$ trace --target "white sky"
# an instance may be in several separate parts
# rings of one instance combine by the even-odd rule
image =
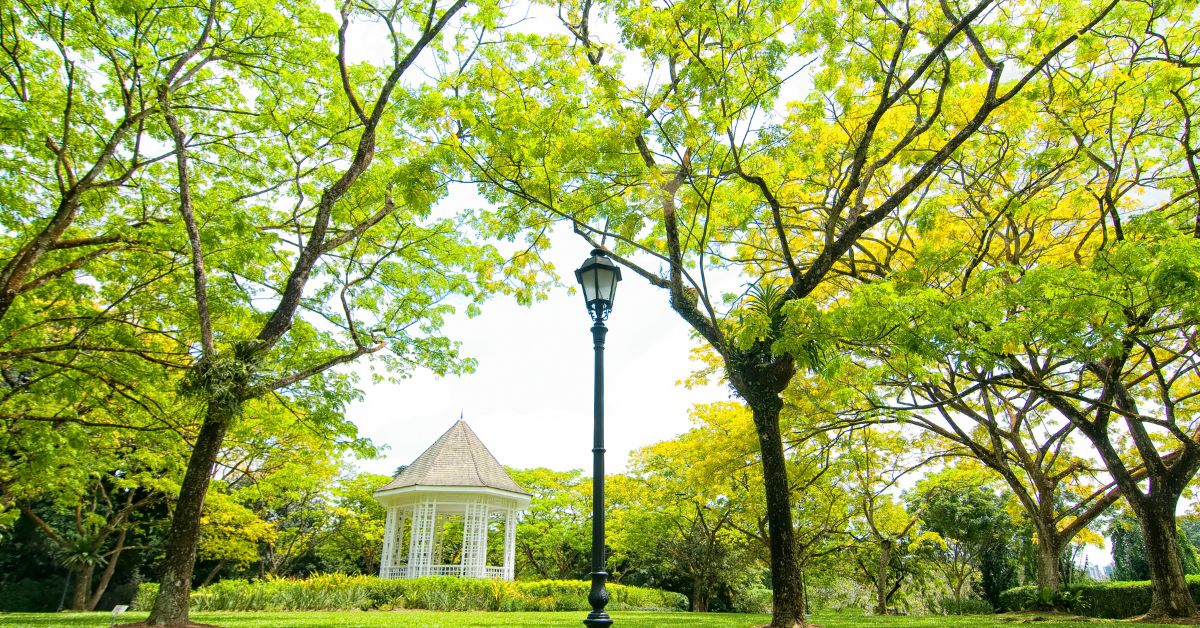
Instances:
[[[478,360],[477,372],[459,377],[438,378],[424,371],[398,384],[373,384],[364,376],[365,399],[348,407],[347,416],[358,425],[361,435],[389,448],[381,459],[360,462],[361,469],[389,475],[398,465],[409,464],[461,415],[502,464],[518,468],[591,469],[593,377],[591,322],[578,291],[570,295],[565,286],[552,289],[548,300],[524,308],[507,298],[497,298],[483,305],[483,314],[471,320],[462,314],[447,320],[446,334],[463,342],[462,351]],[[697,343],[689,338],[689,326],[668,308],[666,293],[626,270],[609,319],[605,355],[607,472],[623,471],[629,451],[676,436],[690,428],[689,411],[693,405],[729,398],[727,388],[715,385],[690,390],[678,384],[697,368],[688,356]],[[591,252],[584,241],[561,227],[552,237],[553,246],[548,256],[565,282],[574,283],[573,272]]]

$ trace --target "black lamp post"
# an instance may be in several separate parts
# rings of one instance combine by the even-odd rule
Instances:
[[[596,249],[576,272],[576,277],[582,287],[587,309],[593,320],[592,332],[594,344],[595,360],[593,479],[592,581],[588,599],[592,609],[583,623],[590,627],[608,627],[614,622],[604,610],[610,596],[605,588],[607,576],[604,565],[605,529],[603,406],[603,356],[604,342],[607,329],[604,322],[612,308],[616,287],[621,278],[620,270],[602,250]]]

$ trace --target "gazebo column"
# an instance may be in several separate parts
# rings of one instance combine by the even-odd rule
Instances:
[[[387,507],[385,522],[385,528],[383,540],[383,544],[380,559],[380,569],[379,573],[380,577],[387,578],[392,577],[391,572],[393,565],[392,557],[395,540],[395,522],[397,511],[395,506]]]
[[[406,577],[413,578],[429,575],[434,543],[436,515],[436,504],[430,499],[419,503],[414,507],[408,557],[408,566],[406,570]]]
[[[466,509],[464,517],[464,529],[462,559],[463,577],[481,578],[486,577],[488,523],[488,505],[484,503],[471,503],[466,505]]]
[[[393,509],[395,513],[392,528],[393,539],[389,558],[391,566],[390,577],[399,578],[404,576],[405,564],[405,551],[406,547],[404,543],[406,526],[411,517],[411,507],[398,506]]]
[[[503,558],[503,579],[508,580],[515,580],[515,544],[516,528],[517,510],[510,506],[506,510],[505,526],[504,527],[505,532]]]
[[[438,512],[434,524],[433,547],[430,563],[432,567],[440,567],[445,565],[443,547],[444,537],[446,525],[449,515],[444,512]],[[440,569],[435,573],[431,571],[426,573],[426,575],[455,575],[446,573]]]

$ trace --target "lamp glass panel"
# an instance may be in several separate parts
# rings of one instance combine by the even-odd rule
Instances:
[[[596,275],[600,273],[596,267],[593,267],[579,274],[580,283],[583,290],[583,295],[586,303],[591,303],[597,299],[597,280]]]
[[[611,304],[615,293],[616,277],[616,273],[611,268],[604,268],[602,269],[597,269],[596,274],[597,297]]]

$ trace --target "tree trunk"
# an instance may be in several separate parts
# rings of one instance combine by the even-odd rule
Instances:
[[[1060,558],[1062,551],[1062,541],[1055,533],[1039,529],[1037,533],[1036,554],[1037,583],[1039,591],[1057,592],[1062,586],[1062,581],[1060,565]]]
[[[888,578],[887,577],[891,554],[892,542],[886,539],[880,539],[880,556],[875,580],[877,600],[876,613],[882,616],[887,615],[888,588],[887,587]]]
[[[119,530],[118,535],[114,549],[110,552],[108,562],[95,588],[87,602],[86,607],[86,611],[94,611],[111,580],[120,556],[123,551],[127,533],[127,529],[123,528]]]
[[[227,563],[228,559],[221,559],[208,573],[202,582],[197,586],[200,588],[207,586],[212,583],[216,576]],[[377,572],[367,571],[368,574]]]
[[[708,607],[707,584],[701,575],[693,578],[691,602],[691,612],[708,612]]]
[[[186,626],[189,621],[188,606],[193,570],[200,533],[200,519],[213,468],[225,434],[233,418],[234,408],[210,403],[190,458],[174,511],[167,541],[159,592],[146,624],[156,626]]]
[[[91,583],[94,567],[91,563],[79,566],[76,571],[76,582],[72,594],[71,611],[83,611],[87,610],[87,603],[91,588]]]
[[[1142,528],[1146,555],[1151,581],[1152,599],[1148,617],[1189,617],[1197,614],[1197,608],[1190,594],[1181,563],[1175,512],[1177,499],[1171,499],[1169,495],[1158,494],[1145,498],[1140,506],[1134,508]]]
[[[760,444],[766,500],[770,557],[773,588],[772,593],[773,610],[771,628],[791,628],[805,625],[805,602],[799,566],[796,558],[790,498],[790,488],[779,425],[779,415],[783,404],[777,393],[772,392],[759,395],[743,395],[751,407]]]

